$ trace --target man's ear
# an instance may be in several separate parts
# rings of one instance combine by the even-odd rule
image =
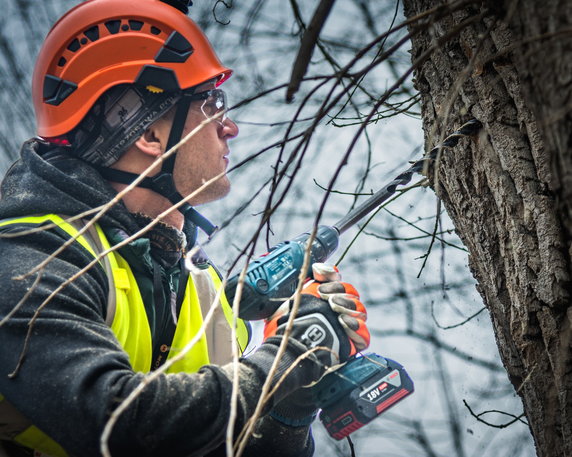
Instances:
[[[162,132],[159,125],[156,123],[146,129],[144,133],[138,138],[134,144],[141,152],[154,158],[158,157],[164,153],[165,146],[163,143]]]

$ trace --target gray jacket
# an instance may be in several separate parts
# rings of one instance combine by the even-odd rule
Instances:
[[[105,322],[108,281],[102,268],[93,268],[65,288],[38,315],[32,327],[28,326],[39,305],[63,281],[84,267],[91,259],[79,248],[70,246],[42,270],[37,286],[31,289],[37,274],[18,281],[14,278],[27,272],[63,244],[66,238],[55,230],[45,230],[24,236],[0,238],[0,291],[0,319],[4,318],[27,293],[32,291],[16,312],[0,329],[0,392],[15,407],[38,427],[63,446],[70,455],[86,457],[99,455],[99,441],[104,426],[112,410],[139,385],[144,375],[132,371],[126,354]],[[196,374],[165,374],[149,385],[120,417],[108,442],[113,456],[225,456],[225,436],[229,418],[232,383],[230,366],[207,365]],[[44,157],[37,142],[31,141],[24,144],[20,159],[8,172],[1,186],[0,219],[50,213],[75,215],[108,202],[116,193],[96,171],[84,162],[53,151]],[[288,427],[265,415],[259,422],[256,437],[251,440],[245,455],[297,457],[313,455],[313,442],[309,427]],[[239,374],[240,391],[235,429],[237,434],[254,411],[265,379],[276,354],[279,340],[263,343],[250,357],[241,360]],[[121,203],[109,210],[99,222],[107,234],[118,230],[129,235],[140,229],[137,222]],[[294,370],[265,410],[301,386],[308,384],[316,374],[312,363],[307,361],[302,369]],[[303,352],[304,348],[291,341],[282,361],[278,376]],[[10,226],[3,234],[22,229]]]

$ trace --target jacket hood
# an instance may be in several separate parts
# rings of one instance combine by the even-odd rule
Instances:
[[[61,215],[74,216],[108,203],[117,193],[101,175],[86,162],[70,156],[60,149],[53,149],[43,152],[44,145],[33,139],[24,143],[21,152],[21,158],[13,164],[6,174],[0,186],[0,219],[52,213]],[[138,230],[138,224],[120,201],[109,209],[98,221],[103,226],[112,226],[123,230],[130,234]]]

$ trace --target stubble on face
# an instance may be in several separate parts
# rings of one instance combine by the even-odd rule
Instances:
[[[204,125],[183,145],[179,149],[175,163],[174,176],[175,183],[179,193],[185,197],[197,192],[188,202],[192,205],[199,205],[222,198],[230,192],[230,180],[225,173],[228,166],[227,156],[229,151],[226,140],[220,137],[219,130],[221,126],[218,122],[214,121]],[[183,137],[187,135],[204,121],[205,117],[196,106],[191,105],[183,133]],[[216,176],[221,176],[214,180]]]

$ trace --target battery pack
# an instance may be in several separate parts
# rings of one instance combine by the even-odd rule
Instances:
[[[341,440],[368,423],[413,392],[414,388],[413,382],[403,367],[398,362],[370,353],[352,360],[340,369],[324,377],[315,388],[314,394],[321,409],[320,419],[331,436],[337,440]]]

